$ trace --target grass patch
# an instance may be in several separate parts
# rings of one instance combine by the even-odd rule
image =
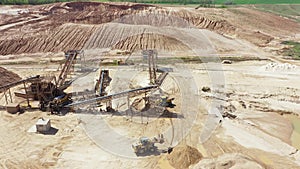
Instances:
[[[300,0],[215,0],[215,3],[218,4],[224,4],[230,2],[234,3],[235,4],[299,4],[300,2]]]
[[[288,45],[292,47],[288,48],[284,48],[283,53],[285,56],[289,56],[294,58],[295,59],[300,59],[300,44],[299,42],[289,41],[283,41],[282,44]]]
[[[299,22],[300,22],[300,4],[275,4],[271,5],[263,4],[257,4],[259,5],[255,5],[255,8],[259,10],[272,13],[283,16],[293,19],[294,19]]]

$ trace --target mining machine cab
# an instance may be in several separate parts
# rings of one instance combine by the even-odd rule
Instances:
[[[61,95],[56,97],[51,101],[49,103],[49,107],[52,115],[53,114],[60,113],[61,111],[64,107],[64,106],[69,104],[72,103],[71,97],[70,94],[65,94],[65,93]]]
[[[138,142],[132,145],[132,147],[134,151],[137,155],[140,155],[148,152],[152,153],[156,151],[157,150],[157,146],[156,148],[155,143],[160,143],[160,144],[164,143],[164,138],[162,134],[158,135],[158,137],[153,137],[155,138],[151,139],[147,137],[141,137]]]

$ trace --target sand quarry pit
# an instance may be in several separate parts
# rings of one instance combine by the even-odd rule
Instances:
[[[160,71],[157,76],[163,74],[160,70],[170,70],[158,90],[141,95],[113,99],[111,104],[114,112],[103,111],[108,107],[106,103],[96,103],[80,106],[62,116],[39,110],[39,102],[30,100],[31,108],[27,107],[26,99],[15,96],[15,92],[25,91],[21,84],[11,88],[13,102],[21,105],[23,113],[10,114],[5,109],[6,104],[3,92],[0,95],[0,168],[180,168],[223,168],[300,168],[299,136],[300,88],[300,63],[297,59],[281,55],[280,51],[288,46],[280,43],[284,41],[299,41],[300,24],[294,20],[246,6],[223,8],[196,8],[189,6],[166,6],[131,3],[65,2],[43,5],[29,6],[0,6],[0,87],[22,79],[38,75],[50,77],[55,76],[57,80],[66,58],[64,54],[67,50],[83,50],[82,57],[76,61],[67,77],[67,81],[72,81],[72,85],[65,90],[66,93],[88,91],[93,91],[101,69],[109,69],[109,85],[104,89],[107,95],[147,86],[150,82],[147,59],[141,55],[142,50],[155,49],[158,53],[157,65]],[[164,133],[164,144],[155,143],[155,151],[137,155],[131,146],[144,136],[152,139]],[[39,134],[26,132],[35,124],[38,118],[50,119],[55,132],[51,134]],[[162,108],[163,103],[162,98],[172,99],[172,107]],[[71,96],[74,102],[97,96],[88,94],[83,97]],[[167,152],[171,146],[173,151]]]

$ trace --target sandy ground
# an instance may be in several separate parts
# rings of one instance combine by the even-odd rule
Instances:
[[[148,156],[136,156],[130,145],[142,136],[152,137],[161,133],[165,134],[166,142],[157,146],[160,150],[179,145],[188,145],[197,149],[203,157],[198,164],[194,164],[189,168],[300,168],[300,154],[299,150],[300,130],[299,122],[300,110],[299,89],[300,62],[295,60],[287,60],[276,52],[285,46],[279,43],[287,39],[298,40],[299,24],[288,19],[271,14],[243,8],[223,9],[203,9],[163,7],[134,4],[106,4],[90,2],[82,3],[73,2],[15,8],[8,6],[1,6],[0,45],[0,66],[24,78],[35,75],[58,75],[64,58],[63,49],[84,48],[87,60],[91,61],[86,67],[109,69],[112,80],[107,90],[109,94],[148,85],[148,75],[146,65],[136,61],[141,55],[139,49],[156,48],[162,53],[163,59],[189,55],[208,56],[210,58],[200,58],[210,63],[185,63],[185,58],[180,58],[175,62],[170,63],[162,61],[164,67],[173,68],[158,91],[150,94],[167,95],[174,98],[175,107],[166,109],[175,116],[167,117],[159,117],[162,113],[153,108],[142,113],[138,111],[132,113],[127,109],[137,100],[145,95],[128,99],[125,97],[114,100],[112,104],[117,113],[100,113],[100,107],[85,106],[79,107],[84,111],[75,111],[62,116],[51,115],[36,109],[29,109],[21,114],[10,114],[0,109],[0,168],[179,168],[169,163],[170,155],[159,151]],[[81,67],[76,67],[70,78],[80,76],[66,92],[92,90],[99,75],[99,70],[83,75],[79,71]],[[56,133],[47,135],[26,132],[40,117],[49,118]],[[106,57],[110,59],[125,58],[134,65],[106,66],[98,63]],[[228,57],[233,60],[233,64],[220,64],[220,57]],[[120,17],[129,13],[138,14],[123,21]],[[125,56],[115,53],[128,50],[135,53]],[[5,105],[4,95],[0,92],[0,105]],[[165,14],[176,18],[166,22]],[[22,90],[22,86],[12,88],[12,92]],[[24,104],[24,100],[14,97],[14,101]],[[150,17],[146,20],[140,20],[145,14]],[[211,91],[202,91],[203,87],[209,87]],[[161,14],[156,18],[151,16],[156,13]],[[139,104],[137,109],[142,109],[144,104]],[[117,19],[117,23],[107,23]],[[17,13],[22,9],[24,14]],[[182,18],[188,21],[183,23]],[[138,26],[132,23],[143,24]],[[168,25],[172,21],[173,26]],[[27,25],[25,31],[23,25]],[[192,23],[193,28],[188,27]]]
[[[191,130],[187,132],[187,136],[180,134],[177,138],[179,142],[174,141],[173,146],[178,143],[191,145],[198,148],[206,160],[226,153],[239,153],[256,162],[252,166],[259,165],[263,167],[280,168],[285,167],[296,168],[299,164],[299,153],[296,148],[299,140],[294,138],[298,130],[293,131],[293,121],[287,117],[293,114],[297,120],[299,110],[298,101],[299,90],[298,83],[299,69],[280,71],[274,71],[264,70],[269,61],[249,61],[247,62],[237,62],[230,65],[224,65],[218,70],[212,71],[221,71],[224,76],[225,88],[221,90],[216,88],[216,92],[208,93],[200,91],[203,86],[212,86],[208,72],[213,70],[204,69],[206,64],[180,64],[176,67],[181,69],[185,67],[193,78],[196,89],[195,93],[200,103],[192,108],[197,109],[197,117],[193,121]],[[64,116],[50,116],[39,111],[27,111],[23,114],[17,115],[11,115],[1,110],[1,132],[4,139],[1,143],[2,158],[1,165],[8,168],[24,165],[33,168],[46,168],[50,167],[59,168],[97,168],[102,167],[129,168],[140,166],[144,168],[153,168],[168,165],[164,155],[146,157],[137,160],[129,146],[139,137],[143,135],[155,136],[159,131],[168,131],[170,124],[169,118],[163,119],[150,120],[148,125],[129,121],[129,117],[123,116],[98,115],[86,114],[78,115],[71,113]],[[117,85],[125,89],[133,85],[123,85],[119,82],[145,85],[145,80],[140,80],[147,75],[140,68],[141,73],[134,75],[137,69],[128,67],[116,69],[111,66],[113,79],[112,86]],[[179,113],[183,112],[184,101],[190,100],[182,95],[185,88],[176,82],[176,78],[181,78],[180,72],[175,71],[170,73],[163,86],[166,90],[179,92],[178,99],[174,101],[177,106],[173,111]],[[35,122],[40,117],[50,118],[54,128],[59,129],[55,135],[30,134],[26,132]],[[216,109],[211,109],[214,98],[222,97],[223,101],[217,102],[224,106],[233,105],[234,109],[230,112],[238,117],[234,119],[225,118],[221,124],[218,123],[218,116],[207,114]],[[36,73],[37,71],[25,69],[18,69],[18,66],[6,66],[8,70],[14,71],[23,76],[29,73]],[[87,83],[92,84],[97,72],[84,77],[92,81],[77,79],[80,84],[74,83],[76,85],[87,87]],[[107,140],[112,138],[111,130],[117,133],[129,136],[132,140],[127,143],[120,138],[115,138],[111,141]],[[112,147],[117,148],[116,150],[130,154],[131,158],[117,155]],[[175,129],[175,133],[180,132],[188,126],[174,125],[180,127]],[[201,137],[214,128],[213,132],[207,135],[207,140],[202,142]],[[183,120],[179,119],[172,119],[173,125]],[[46,69],[42,66],[36,66],[37,70]],[[170,139],[166,133],[168,144],[170,144]],[[184,119],[189,121],[187,114]],[[48,67],[55,67],[55,65],[48,65]],[[31,161],[24,157],[30,157]],[[148,121],[145,115],[144,120]],[[118,102],[126,101],[122,99]],[[110,127],[105,129],[105,125]],[[209,163],[203,161],[199,163]],[[108,133],[107,137],[104,133]]]

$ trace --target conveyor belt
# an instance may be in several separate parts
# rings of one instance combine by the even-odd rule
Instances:
[[[105,102],[113,100],[111,99],[116,99],[122,97],[130,95],[131,96],[139,95],[139,94],[147,92],[153,89],[159,87],[156,85],[151,85],[153,86],[149,86],[141,88],[133,89],[125,91],[118,93],[105,96],[98,97],[86,100],[73,103],[70,104],[65,106],[66,107],[76,106],[81,105],[90,104],[98,102]]]
[[[25,82],[29,82],[33,80],[36,80],[40,78],[40,75],[38,75],[36,76],[27,78],[13,83],[7,84],[9,85],[1,86],[0,88],[0,92],[2,92],[8,89],[24,83]]]
[[[73,62],[76,58],[78,53],[78,51],[68,51],[67,54],[68,57],[67,57],[64,65],[58,78],[57,86],[59,87],[63,86],[68,74],[70,73],[70,70],[72,66]]]

